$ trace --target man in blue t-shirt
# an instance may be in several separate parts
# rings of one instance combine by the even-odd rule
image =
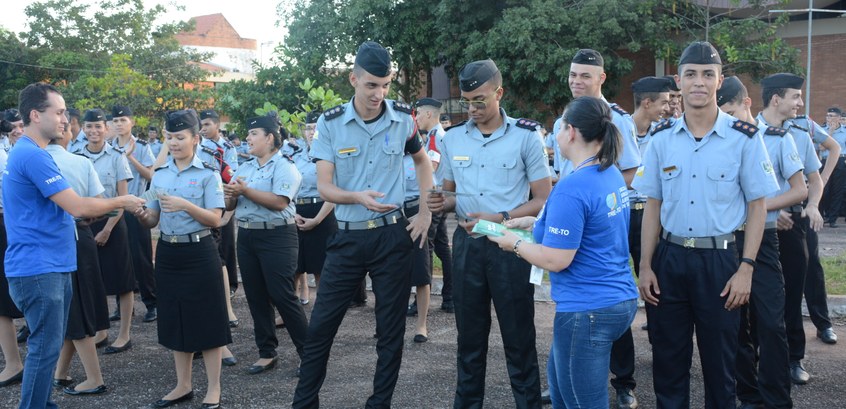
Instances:
[[[133,211],[143,205],[144,200],[133,196],[124,196],[111,199],[82,198],[72,190],[50,155],[44,149],[51,140],[59,139],[68,123],[65,113],[65,102],[56,88],[43,82],[28,85],[20,94],[20,111],[23,118],[24,134],[10,152],[2,184],[3,202],[8,240],[8,248],[5,255],[5,270],[9,285],[10,296],[23,313],[31,331],[24,371],[16,376],[22,381],[20,408],[54,408],[58,406],[50,400],[52,376],[64,338],[69,307],[72,295],[70,272],[76,271],[75,225],[72,217],[83,218],[97,217],[119,208]]]

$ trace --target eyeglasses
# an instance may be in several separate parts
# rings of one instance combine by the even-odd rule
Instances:
[[[492,98],[498,93],[501,88],[502,87],[498,87],[494,92],[487,97],[479,100],[475,99],[474,100],[470,100],[463,98],[459,99],[459,104],[462,108],[467,109],[471,106],[477,109],[481,110],[486,108],[489,101]]]

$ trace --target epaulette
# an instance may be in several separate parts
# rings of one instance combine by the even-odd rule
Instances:
[[[650,135],[654,135],[659,132],[670,128],[674,125],[674,120],[670,118],[668,118],[661,121],[653,127],[653,129]]]
[[[229,149],[233,149],[235,147],[230,142],[226,141],[224,141],[223,146]]]
[[[208,169],[212,170],[216,172],[218,172],[218,170],[213,166],[204,161],[202,162],[203,166]]]
[[[516,125],[517,127],[530,130],[535,131],[541,126],[540,123],[530,119],[521,118],[517,120]]]
[[[799,125],[794,122],[796,121],[791,121],[790,124],[790,128],[796,128],[806,133],[809,133],[809,129]],[[798,119],[798,118],[799,117],[795,118]]]
[[[745,121],[737,120],[732,124],[732,128],[746,135],[750,138],[753,138],[758,131],[758,128],[754,125]]]
[[[121,154],[124,154],[125,152],[126,151],[122,148],[114,145],[110,145],[113,149]]]
[[[218,151],[216,150],[203,145],[200,145],[201,150],[204,152],[213,156],[218,155]]]
[[[280,155],[282,156],[286,159],[291,163],[294,163],[293,157],[289,155],[285,154]]]
[[[396,111],[402,112],[406,113],[410,115],[413,113],[413,109],[410,105],[403,102],[398,101],[394,101],[393,104],[393,109]]]
[[[613,104],[609,106],[613,111],[621,115],[625,116],[630,114],[618,105],[617,104]]]
[[[446,128],[445,127],[445,132],[457,127],[465,125],[467,121],[463,121],[453,125]]]
[[[338,105],[338,106],[331,108],[327,110],[323,113],[325,120],[331,120],[336,118],[344,114],[345,110],[345,106],[343,105]]]
[[[784,129],[779,127],[769,126],[764,132],[764,134],[769,135],[773,135],[777,136],[782,137],[788,132]]]
[[[803,114],[801,115],[797,115],[797,116],[793,118],[795,119],[805,119],[806,117],[807,116]]]
[[[141,139],[137,139],[136,142],[137,143],[145,146],[146,144],[147,146],[148,142],[144,140]]]

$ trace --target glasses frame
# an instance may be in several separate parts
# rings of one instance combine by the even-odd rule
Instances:
[[[460,106],[464,109],[469,109],[470,105],[477,109],[482,110],[487,108],[487,105],[491,99],[495,97],[498,92],[503,88],[500,86],[491,94],[485,98],[480,100],[469,100],[464,98],[460,98],[458,102]]]

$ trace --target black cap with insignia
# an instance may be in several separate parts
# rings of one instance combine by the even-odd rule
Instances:
[[[832,108],[828,108],[827,113],[834,113],[840,115],[844,112],[839,108],[837,107],[830,107]]]
[[[279,125],[277,117],[273,116],[262,116],[250,118],[246,121],[247,128],[248,130],[252,129],[261,128],[278,131],[279,129]]]
[[[439,119],[441,122],[446,121],[451,121],[451,118],[449,114],[441,114]]]
[[[443,104],[439,101],[435,99],[426,97],[428,98],[422,98],[418,100],[415,104],[415,107],[427,106],[431,106],[436,108],[440,108]]]
[[[604,66],[604,61],[602,55],[598,51],[591,49],[580,49],[573,58],[571,62],[575,64],[590,65],[602,67]]]
[[[318,119],[322,113],[318,111],[311,111],[306,114],[305,123],[310,124],[317,123]]]
[[[475,61],[465,65],[459,72],[459,80],[460,90],[467,92],[472,91],[478,88],[495,76],[499,71],[493,60],[489,59],[485,60]]]
[[[89,109],[84,113],[83,122],[93,122],[106,121],[106,115],[103,110],[98,108],[93,109]]]
[[[708,42],[698,41],[690,44],[683,52],[679,61],[679,66],[686,64],[697,64],[706,65],[713,64],[722,65],[721,58],[718,51]]]
[[[669,84],[669,89],[676,92],[680,91],[680,89],[677,85],[675,78],[673,75],[665,75],[663,78],[667,80]]]
[[[166,120],[165,129],[169,132],[177,132],[188,129],[198,130],[199,120],[196,112],[192,109],[185,110],[171,111],[166,114]]]
[[[200,120],[208,119],[211,118],[215,119],[219,119],[219,115],[217,114],[215,110],[209,109],[205,110],[200,111],[199,116]]]
[[[130,108],[126,106],[119,105],[115,105],[112,109],[112,114],[110,115],[114,118],[121,117],[131,117],[133,114]]]
[[[740,92],[744,87],[744,86],[737,76],[732,76],[724,79],[723,83],[721,87],[717,92],[717,105],[721,106],[727,103],[735,98]]]
[[[10,122],[15,122],[22,121],[22,117],[18,109],[12,108],[10,108],[5,111],[3,118],[4,120]]]
[[[804,83],[804,78],[800,77],[800,76],[788,73],[776,73],[766,77],[761,80],[761,85],[762,89],[779,89],[784,88],[801,89]]]
[[[371,41],[364,41],[359,47],[355,59],[355,64],[374,76],[382,78],[390,76],[391,72],[391,58],[389,52],[378,43]]]
[[[631,86],[633,93],[669,92],[669,82],[663,77],[648,76],[639,79],[632,84]]]

